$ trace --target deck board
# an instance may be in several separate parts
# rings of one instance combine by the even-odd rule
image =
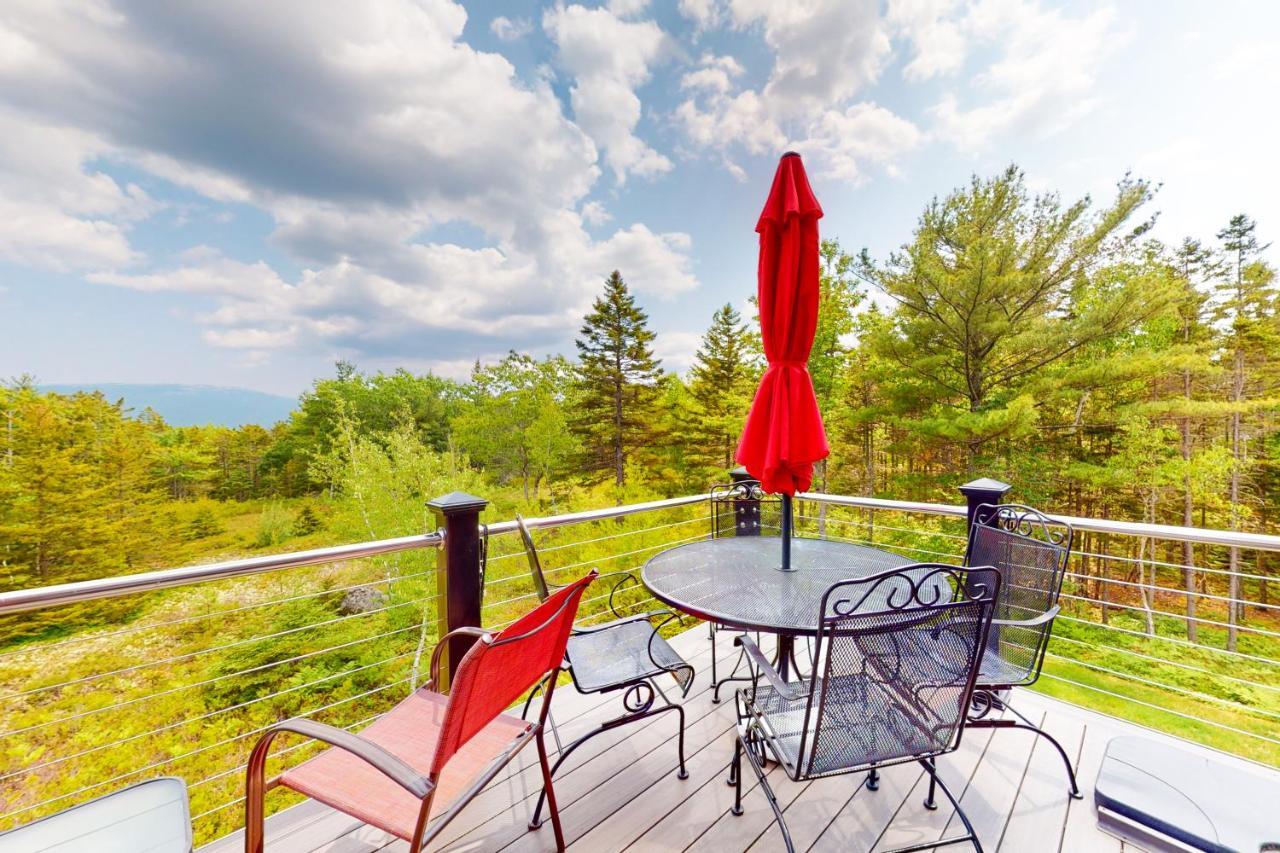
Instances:
[[[772,851],[781,849],[781,836],[753,773],[744,767],[744,816],[730,815],[734,790],[724,783],[732,753],[734,714],[732,699],[713,705],[708,687],[710,647],[705,628],[699,626],[672,639],[673,646],[695,666],[699,676],[685,701],[687,781],[676,779],[675,715],[670,713],[602,734],[574,753],[556,775],[556,789],[567,839],[574,851],[643,853],[662,851]],[[1166,737],[1029,691],[1018,691],[1012,700],[1023,713],[1056,735],[1076,764],[1085,800],[1068,800],[1062,760],[1048,743],[1026,731],[974,729],[965,733],[958,751],[938,759],[939,772],[965,808],[988,852],[1057,851],[1064,853],[1125,853],[1134,849],[1096,829],[1091,791],[1106,743],[1119,733]],[[878,792],[865,789],[862,775],[795,783],[771,764],[767,775],[784,809],[797,851],[879,851],[956,834],[962,828],[947,800],[939,792],[937,812],[923,808],[927,779],[916,764],[885,768]],[[429,850],[522,853],[555,849],[549,823],[533,833],[526,828],[541,781],[535,751],[529,748],[472,803]],[[405,853],[407,844],[309,800],[269,819],[269,853]],[[565,742],[618,713],[618,696],[583,696],[570,687],[558,689],[552,707]],[[238,832],[201,849],[201,853],[229,853],[243,848]],[[717,644],[718,662],[731,665],[736,651],[727,643]]]

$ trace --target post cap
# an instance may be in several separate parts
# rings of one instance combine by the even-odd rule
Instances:
[[[459,491],[455,491],[431,500],[427,505],[431,508],[447,516],[465,512],[473,512],[477,513],[483,510],[488,504],[487,500],[471,494]]]
[[[730,478],[735,482],[750,479],[754,479],[743,465],[739,465],[738,467],[734,468],[729,471]]]
[[[972,495],[993,494],[1002,495],[1011,490],[1012,485],[990,478],[980,478],[957,487],[966,496]]]

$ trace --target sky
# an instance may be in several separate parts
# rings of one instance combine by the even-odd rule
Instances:
[[[1280,172],[1277,168],[1280,4],[1267,2],[1049,2],[1045,0],[611,0],[605,4],[407,0],[154,3],[125,0],[6,0],[0,8],[0,378],[29,373],[45,383],[208,383],[296,395],[344,358],[369,371],[404,368],[464,379],[475,360],[494,361],[510,350],[570,354],[582,317],[610,271],[618,268],[650,316],[665,367],[684,371],[716,307],[745,305],[755,288],[756,221],[780,153],[800,151],[825,212],[821,234],[881,258],[904,242],[928,200],[1016,162],[1032,189],[1105,204],[1126,173],[1154,182],[1157,236],[1173,243],[1188,235],[1209,240],[1235,212],[1252,215],[1264,240],[1280,237]]]

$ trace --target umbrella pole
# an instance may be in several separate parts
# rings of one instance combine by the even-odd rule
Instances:
[[[782,495],[781,518],[782,558],[781,571],[793,571],[791,563],[791,545],[793,525],[793,514],[792,495]]]

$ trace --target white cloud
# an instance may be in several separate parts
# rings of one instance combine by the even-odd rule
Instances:
[[[654,354],[662,363],[663,369],[683,374],[690,369],[701,341],[701,336],[698,332],[680,331],[658,332],[654,344]]]
[[[921,135],[916,126],[875,103],[858,103],[843,111],[830,110],[811,128],[809,137],[794,145],[802,154],[815,156],[829,175],[856,184],[866,179],[862,164],[872,163],[882,167],[891,175],[896,175],[895,159],[920,144]]]
[[[512,42],[523,38],[531,33],[533,28],[532,21],[526,18],[511,19],[504,16],[496,16],[490,23],[490,31],[499,39],[506,42]]]
[[[582,202],[599,177],[596,145],[565,113],[547,82],[523,83],[503,56],[476,51],[460,40],[467,14],[449,0],[379,0],[328,15],[303,0],[262,5],[244,1],[192,6],[116,3],[62,7],[35,2],[13,8],[1,26],[0,82],[0,128],[27,134],[0,133],[0,191],[10,217],[0,217],[0,252],[26,263],[49,261],[96,270],[89,278],[104,285],[189,295],[209,306],[201,318],[211,343],[261,353],[285,346],[371,354],[394,348],[430,359],[501,336],[506,345],[562,345],[610,270],[618,266],[642,294],[666,296],[694,286],[687,236],[632,224],[597,242],[583,227],[584,217],[600,225],[604,208]],[[119,185],[92,165],[103,158],[131,165],[216,200],[257,206],[277,224],[270,240],[303,265],[301,274],[286,277],[264,262],[235,261],[209,249],[190,252],[170,268],[120,269],[139,260],[127,241],[128,226],[155,207],[140,189]],[[604,80],[634,85],[645,77],[652,46],[640,45],[614,64],[598,61],[586,35],[567,51],[575,63]],[[462,222],[480,236],[477,246],[432,240],[433,228]],[[656,151],[627,149],[623,138],[614,156],[631,155],[628,171],[653,171]],[[5,158],[9,143],[23,159]]]
[[[570,93],[575,121],[604,151],[605,160],[613,171],[618,184],[624,183],[628,175],[652,176],[670,171],[672,162],[639,138],[635,131],[641,117],[642,104],[635,90],[649,79],[651,66],[666,48],[666,36],[653,21],[626,21],[610,9],[558,5],[547,10],[543,18],[543,27],[557,47],[557,63],[575,78]]]
[[[735,24],[740,27],[760,23],[765,44],[774,52],[774,66],[762,95],[770,104],[772,114],[780,116],[806,115],[851,97],[877,78],[890,53],[889,37],[880,14],[878,0],[799,0],[783,3],[772,0],[732,0],[731,9]]]
[[[746,175],[731,155],[737,148],[753,155],[778,154],[791,147],[810,155],[818,172],[855,183],[865,180],[866,162],[894,173],[896,157],[917,145],[920,135],[912,123],[873,103],[851,102],[856,95],[876,79],[889,55],[887,28],[872,0],[810,0],[798,3],[771,3],[764,0],[732,0],[727,10],[737,28],[759,25],[765,42],[775,53],[769,80],[759,89],[737,87],[742,68],[733,58],[703,54],[696,69],[683,75],[680,87],[691,95],[674,109],[675,120],[696,148],[716,152],[727,170],[740,180]],[[708,14],[714,20],[722,7],[713,6]]]
[[[609,11],[618,16],[623,17],[633,17],[647,10],[649,6],[649,0],[609,0],[608,5]]]
[[[599,201],[592,200],[583,204],[581,211],[582,217],[584,221],[591,225],[600,225],[612,220],[612,216]]]
[[[1049,135],[1070,125],[1096,107],[1095,83],[1104,59],[1125,41],[1123,34],[1115,32],[1115,11],[1107,5],[1076,18],[1031,0],[981,0],[965,11],[957,25],[969,36],[972,51],[998,55],[966,88],[969,92],[987,96],[975,106],[966,106],[956,94],[947,94],[930,110],[935,120],[934,134],[966,150],[981,149],[991,138],[1011,134]]]
[[[966,35],[960,21],[954,17],[958,0],[889,0],[887,20],[894,31],[911,41],[913,49],[912,59],[902,70],[907,80],[924,80],[958,71],[962,67],[966,54]]]

